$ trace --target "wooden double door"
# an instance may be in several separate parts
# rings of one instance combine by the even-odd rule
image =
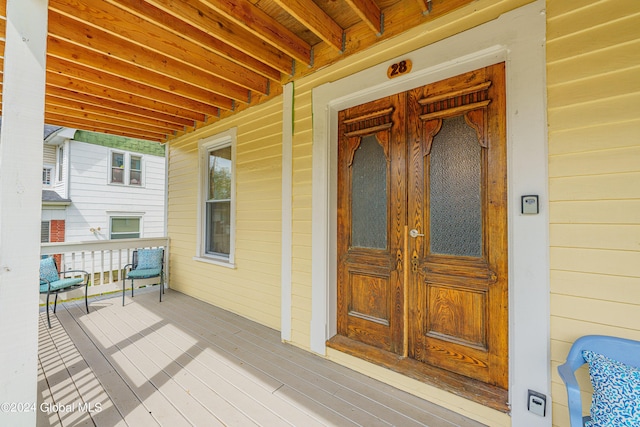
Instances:
[[[358,348],[366,347],[399,357],[406,357],[505,389],[508,385],[508,277],[504,68],[502,63],[345,110],[339,113],[337,251],[338,280],[337,333]]]

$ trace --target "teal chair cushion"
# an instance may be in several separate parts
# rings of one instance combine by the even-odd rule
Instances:
[[[40,278],[48,280],[50,282],[54,282],[59,280],[59,276],[55,261],[53,257],[48,257],[40,260]],[[46,285],[46,282],[41,280],[40,283]]]
[[[141,270],[156,269],[160,270],[162,265],[163,249],[139,249],[138,252],[138,264],[135,270]]]
[[[135,270],[131,270],[127,275],[127,278],[139,279],[144,278],[148,278],[160,276],[162,270],[159,268],[143,269],[139,268]]]
[[[84,278],[63,278],[63,279],[52,281],[50,290],[53,291],[63,289],[83,282]],[[47,292],[48,288],[48,284],[41,282],[40,287],[40,292],[42,293]]]
[[[601,354],[585,349],[582,353],[584,360],[588,363],[591,381],[594,389],[591,410],[591,420],[586,422],[585,427],[625,427],[640,426],[640,369],[611,359]]]

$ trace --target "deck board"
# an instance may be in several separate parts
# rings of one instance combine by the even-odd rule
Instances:
[[[157,302],[157,292],[141,290],[134,299],[127,297],[124,308],[119,297],[91,299],[89,316],[84,310],[83,303],[71,302],[60,304],[57,315],[52,315],[52,329],[47,328],[45,311],[40,314],[38,406],[76,404],[76,410],[47,413],[38,411],[37,426],[151,426],[155,425],[238,426],[388,426],[477,427],[483,425],[458,414],[280,341],[279,332],[174,291],[168,291],[162,303]],[[81,403],[103,406],[101,411],[87,412],[77,407]]]

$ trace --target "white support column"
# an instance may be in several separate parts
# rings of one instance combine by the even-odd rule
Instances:
[[[40,247],[41,189],[41,174],[43,158],[44,94],[47,26],[47,0],[7,0],[7,18],[2,103],[2,126],[0,134],[0,401],[0,426],[33,426],[36,422],[38,325],[38,263]],[[16,403],[15,407],[7,407],[6,403]]]

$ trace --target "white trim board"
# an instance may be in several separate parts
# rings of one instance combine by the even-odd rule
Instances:
[[[286,341],[291,341],[292,317],[292,231],[293,159],[293,136],[294,82],[285,85],[283,90],[282,159],[282,203],[281,260],[281,340]]]
[[[313,140],[312,289],[311,350],[326,355],[326,340],[336,333],[336,175],[337,113],[344,109],[500,62],[506,61],[509,246],[509,305],[510,385],[511,421],[514,426],[526,425],[532,427],[551,425],[551,400],[547,398],[547,416],[542,418],[527,411],[527,390],[531,389],[550,396],[549,330],[549,285],[546,103],[545,38],[544,2],[540,0],[503,15],[498,19],[336,81],[316,87],[313,91]],[[389,81],[385,72],[389,65],[404,59],[409,59],[414,63],[411,73]],[[541,212],[537,215],[520,215],[520,195],[538,194]]]

